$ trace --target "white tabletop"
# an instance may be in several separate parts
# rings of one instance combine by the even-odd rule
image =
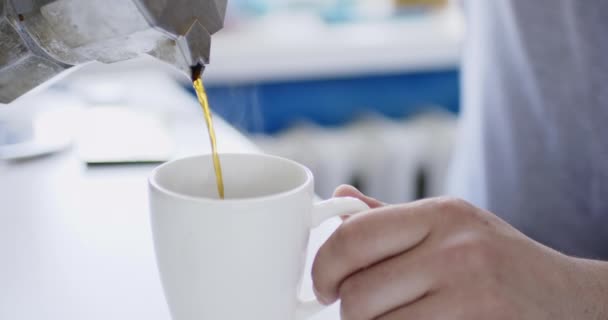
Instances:
[[[164,299],[155,261],[148,218],[146,178],[155,165],[137,165],[87,168],[78,158],[72,149],[54,155],[22,162],[0,162],[0,319],[23,320],[66,320],[123,319],[170,320],[168,309]],[[185,116],[178,120],[174,134],[177,138],[179,155],[208,152],[209,146],[205,139],[199,138],[204,125],[201,119]],[[220,150],[227,152],[257,152],[257,148],[220,119],[216,119],[216,127],[220,142]],[[333,220],[313,234],[310,256],[338,222]],[[335,307],[314,318],[318,320],[338,319]],[[311,294],[309,276],[304,282],[306,296]]]

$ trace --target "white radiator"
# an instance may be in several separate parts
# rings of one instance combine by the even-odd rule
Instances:
[[[341,184],[355,184],[365,193],[387,203],[395,203],[411,201],[422,196],[426,197],[444,194],[447,173],[453,148],[457,121],[453,115],[434,111],[402,121],[396,121],[373,116],[363,118],[347,126],[339,128],[323,128],[308,124],[300,124],[277,136],[253,136],[254,142],[261,147],[264,152],[289,158],[304,164],[310,168],[315,177],[316,192],[323,198],[331,197],[334,189]]]

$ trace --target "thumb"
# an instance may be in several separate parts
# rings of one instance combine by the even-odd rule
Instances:
[[[372,209],[380,207],[385,206],[385,204],[371,197],[365,195],[353,186],[347,185],[340,185],[334,192],[334,197],[351,197],[358,198],[366,204]]]

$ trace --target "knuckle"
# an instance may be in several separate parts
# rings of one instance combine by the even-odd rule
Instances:
[[[348,299],[345,299],[341,300],[341,305],[340,309],[341,319],[346,320],[360,320],[358,319],[364,320],[359,317],[360,315],[357,310],[357,304]]]
[[[331,253],[327,249],[322,247],[317,254],[312,266],[311,275],[313,286],[317,293],[327,298],[335,295],[336,287],[336,280],[332,272],[335,268]]]
[[[464,200],[458,198],[442,197],[437,200],[436,205],[436,209],[443,225],[453,227],[459,225],[470,223],[478,217],[476,208]]]
[[[352,223],[347,221],[338,228],[332,237],[331,242],[331,252],[336,256],[341,257],[347,261],[351,261],[356,260],[361,253],[360,247],[358,244],[359,240],[362,236],[360,229],[356,223]]]
[[[449,266],[456,267],[457,270],[465,270],[470,273],[473,270],[492,270],[495,262],[494,252],[486,239],[482,236],[476,233],[469,232],[468,234],[459,237],[460,239],[453,240],[444,247],[441,254],[445,260],[444,263]]]
[[[446,211],[457,213],[460,212],[467,212],[472,210],[473,206],[466,201],[459,198],[449,197],[442,197],[438,199],[438,204],[440,208]]]
[[[323,292],[322,288],[325,288],[325,280],[323,276],[324,273],[320,271],[321,266],[320,268],[318,261],[316,259],[315,262],[312,267],[311,274],[312,279],[314,288],[319,292]]]
[[[361,236],[359,233],[359,227],[352,223],[346,222],[341,225],[321,248],[318,252],[312,267],[311,274],[314,286],[318,293],[328,296],[336,296],[340,280],[336,270],[340,269],[340,266],[349,265],[356,263],[362,254],[358,242]]]
[[[342,224],[336,231],[335,236],[335,240],[342,243],[348,243],[352,241],[357,237],[359,231],[356,223],[352,223],[352,219],[351,221],[347,221]]]

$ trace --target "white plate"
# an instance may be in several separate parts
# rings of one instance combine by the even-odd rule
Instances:
[[[65,149],[71,145],[72,139],[68,136],[59,136],[57,135],[49,137],[45,137],[37,133],[33,140],[22,143],[6,145],[0,145],[0,159],[5,160],[19,160],[47,155],[53,153],[58,152]]]
[[[12,144],[0,144],[0,160],[17,160],[31,158],[46,155],[64,150],[72,144],[72,131],[70,127],[71,119],[67,117],[67,113],[60,110],[50,110],[45,112],[41,112],[34,116],[33,127],[34,133],[32,139],[23,142]]]

